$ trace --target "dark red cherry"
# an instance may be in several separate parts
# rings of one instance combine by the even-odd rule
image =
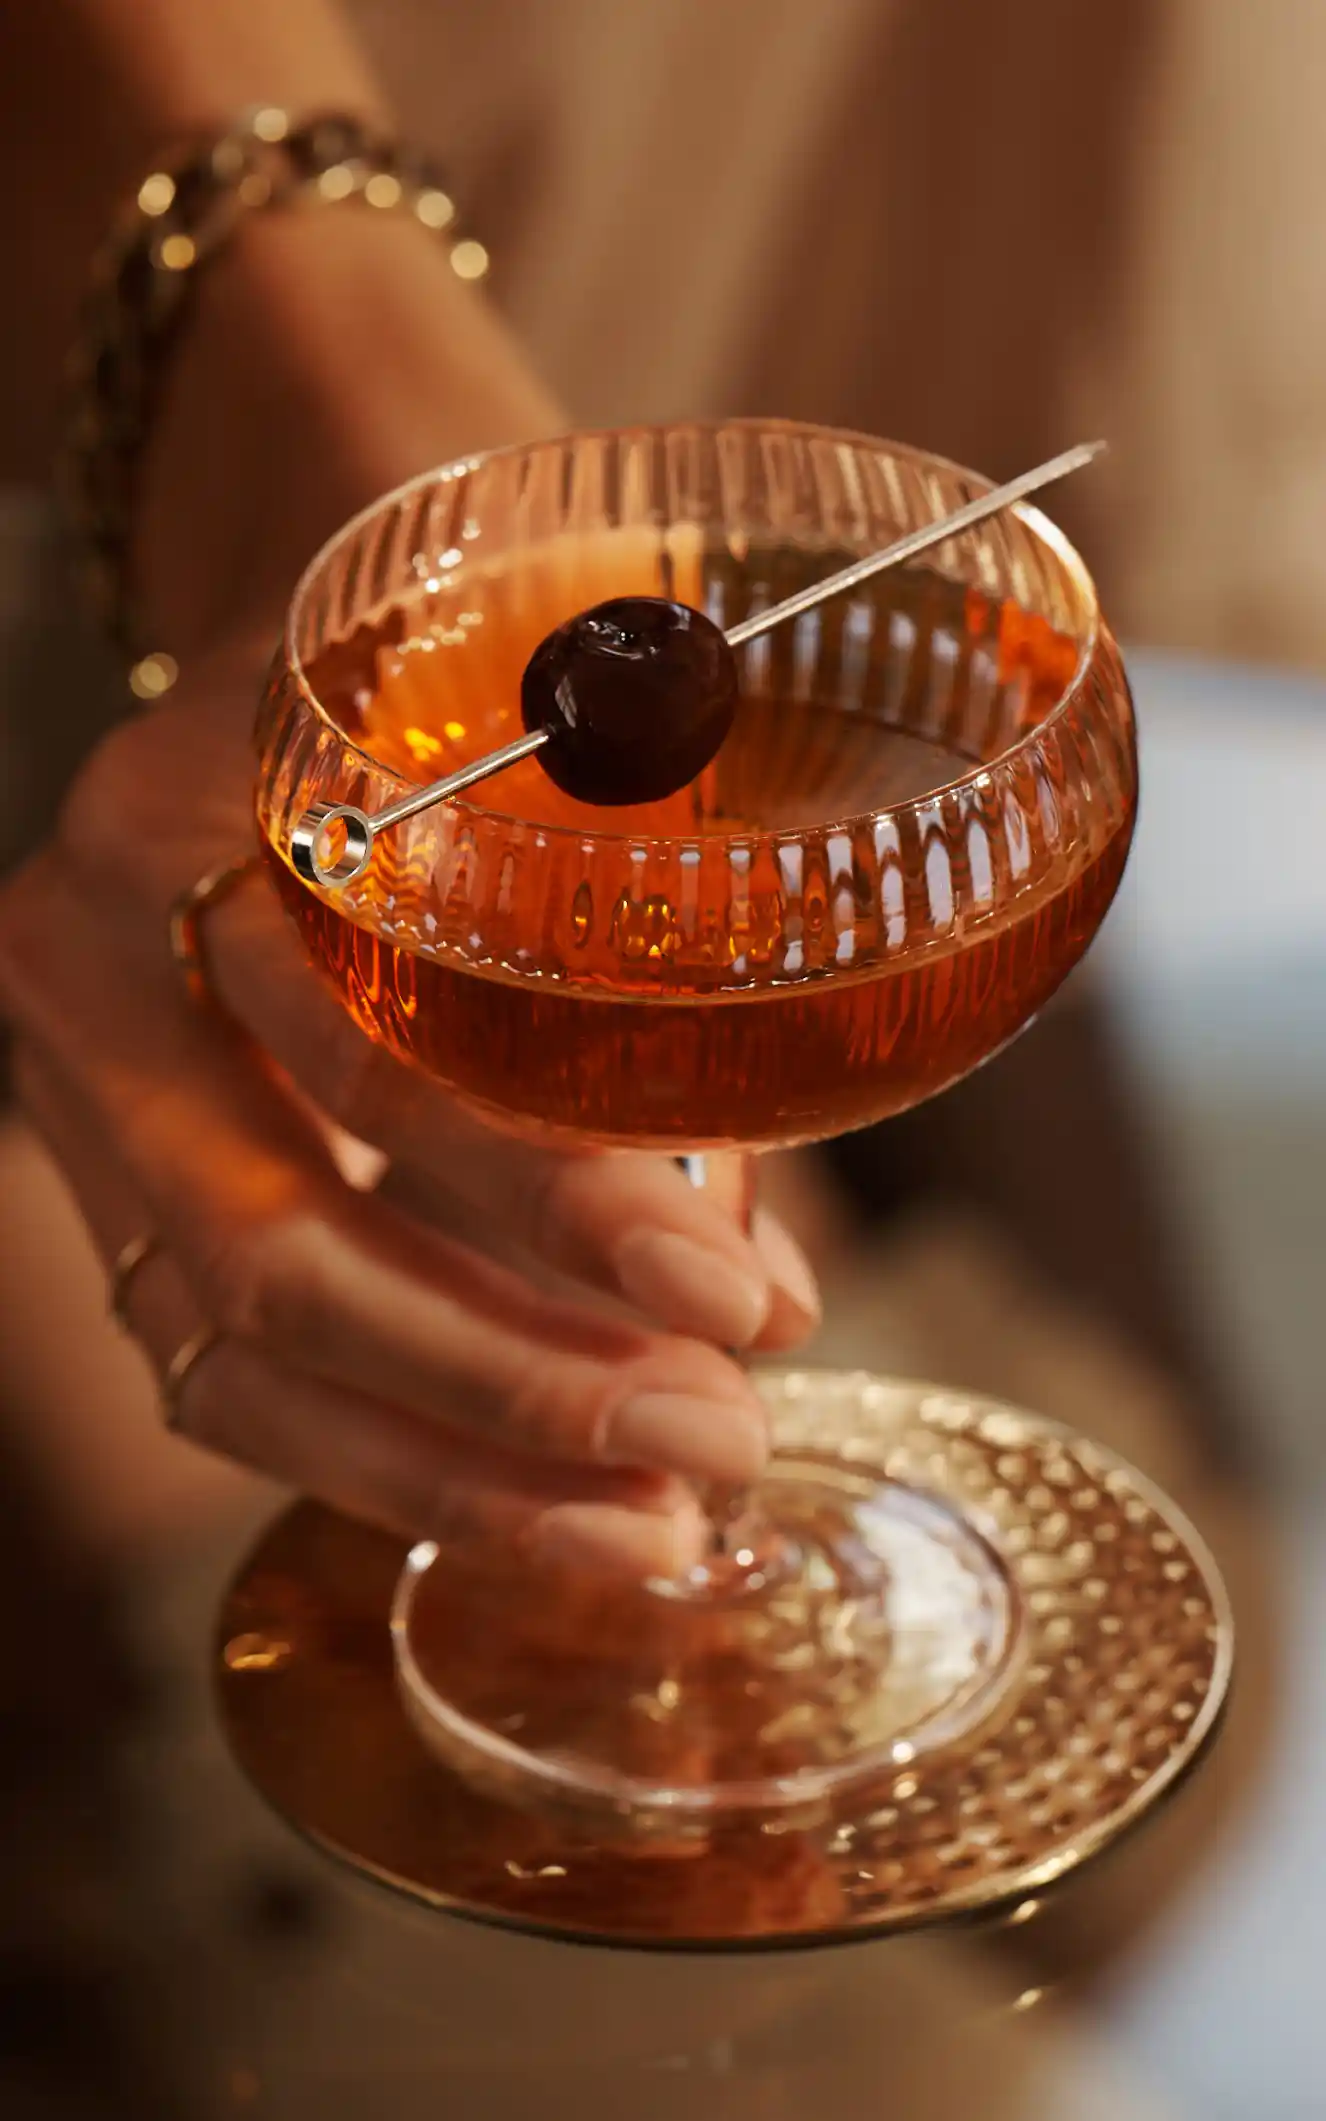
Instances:
[[[634,805],[663,799],[690,783],[714,757],[731,727],[737,700],[736,662],[721,630],[703,614],[684,605],[650,597],[622,597],[598,605],[563,624],[535,650],[522,679],[522,716],[526,730],[548,729],[552,738],[537,755],[554,784],[577,800],[600,805]]]

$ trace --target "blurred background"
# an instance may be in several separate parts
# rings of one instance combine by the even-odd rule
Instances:
[[[590,423],[716,413],[785,413],[902,437],[1004,476],[1089,433],[1110,437],[1111,459],[1053,501],[1093,570],[1130,659],[1143,731],[1143,822],[1126,886],[1090,967],[1024,1042],[935,1109],[774,1179],[818,1255],[830,1298],[820,1354],[1003,1393],[1100,1435],[1160,1477],[1194,1515],[1228,1571],[1244,1645],[1239,1694],[1219,1751],[1170,1815],[1001,1953],[1089,2061],[1009,2065],[1010,2116],[1167,2113],[1215,2121],[1305,2121],[1326,2114],[1325,1950],[1326,1466],[1318,1324],[1326,1259],[1326,201],[1319,154],[1326,17],[1319,0],[722,0],[357,0],[350,12],[411,136],[442,157],[494,261],[492,289],[576,418]],[[419,1941],[332,1882],[260,1815],[216,1747],[200,1677],[210,1604],[270,1493],[159,1435],[149,1379],[104,1318],[103,1278],[40,1151],[12,1114],[0,1130],[0,1635],[7,1678],[0,1780],[14,1832],[0,1850],[1,2055],[8,2038],[27,2114],[367,2113],[340,2066],[312,2067],[339,2013],[402,2115],[425,2093],[392,2076],[381,1999]],[[16,486],[0,494],[0,860],[17,859],[119,696],[100,650],[77,625],[48,498]],[[956,2114],[966,2093],[921,2080],[902,2112]],[[962,1962],[925,1992],[939,2043]]]

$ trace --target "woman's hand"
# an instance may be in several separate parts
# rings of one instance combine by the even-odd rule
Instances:
[[[300,942],[260,868],[203,920],[215,1009],[192,999],[168,948],[169,906],[182,889],[254,845],[249,721],[265,658],[256,642],[214,650],[166,704],[117,731],[92,758],[68,801],[57,840],[0,894],[0,1002],[16,1030],[19,1092],[67,1173],[108,1264],[131,1238],[150,1232],[160,1245],[132,1280],[130,1321],[160,1370],[200,1328],[220,1334],[184,1384],[177,1417],[185,1434],[408,1535],[499,1537],[547,1550],[578,1549],[638,1571],[672,1570],[696,1556],[704,1530],[690,1482],[741,1482],[760,1472],[767,1444],[759,1399],[725,1348],[788,1346],[813,1322],[814,1287],[789,1237],[768,1220],[747,1240],[720,1194],[697,1194],[665,1157],[539,1149],[493,1133],[434,1085],[367,1041],[305,963]],[[343,1175],[337,1130],[376,1150],[440,1211],[427,1220]]]
[[[299,569],[340,521],[410,474],[455,456],[566,424],[493,309],[456,280],[437,241],[416,224],[349,210],[249,216],[201,273],[187,330],[171,353],[139,474],[133,586],[151,640],[179,655],[186,675],[164,705],[118,730],[89,761],[67,802],[56,841],[0,893],[0,1008],[13,1025],[22,1098],[65,1169],[107,1263],[135,1238],[157,1241],[128,1290],[129,1321],[162,1373],[200,1331],[219,1336],[186,1373],[173,1410],[185,1434],[408,1535],[473,1535],[598,1554],[639,1572],[685,1566],[703,1539],[692,1482],[740,1482],[760,1470],[766,1441],[759,1399],[726,1349],[788,1344],[811,1322],[816,1300],[800,1256],[773,1224],[747,1239],[719,1197],[696,1195],[666,1158],[540,1150],[500,1137],[364,1038],[316,978],[260,869],[202,919],[215,1008],[192,999],[168,948],[170,909],[180,893],[254,847],[252,725],[268,652]],[[352,1183],[343,1167],[346,1136],[374,1149],[391,1183]],[[116,13],[130,63],[138,64],[129,14]],[[169,10],[182,36],[195,18]]]

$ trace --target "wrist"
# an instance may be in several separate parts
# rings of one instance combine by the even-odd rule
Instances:
[[[368,210],[347,208],[247,215],[223,251],[200,274],[193,310],[172,354],[141,470],[134,564],[139,607],[161,645],[187,657],[235,628],[276,624],[303,563],[341,521],[400,480],[450,457],[560,429],[561,414],[484,298],[455,279],[442,248],[422,227]]]

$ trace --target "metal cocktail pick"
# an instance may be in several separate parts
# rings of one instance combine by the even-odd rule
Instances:
[[[553,733],[541,728],[404,797],[371,816],[353,805],[313,806],[302,815],[292,834],[291,858],[296,871],[309,884],[339,888],[358,879],[370,863],[377,835],[460,793],[538,751]],[[857,561],[766,610],[754,614],[726,632],[728,647],[736,648],[967,529],[1094,461],[1108,445],[1098,441],[1075,446],[938,520],[909,532],[887,547]],[[341,825],[345,844],[333,859],[325,860],[318,854],[330,826]]]

